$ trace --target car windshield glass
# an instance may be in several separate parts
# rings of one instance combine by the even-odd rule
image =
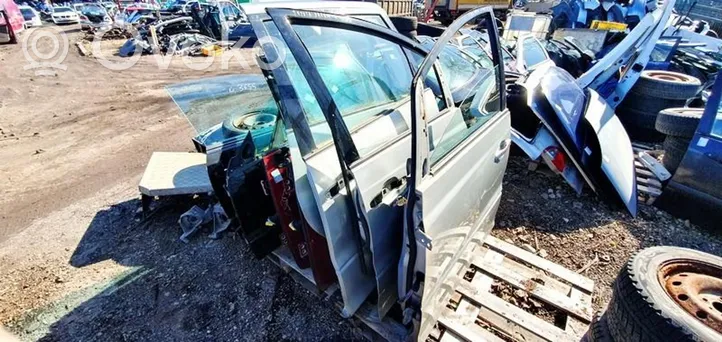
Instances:
[[[84,15],[99,16],[101,16],[105,15],[105,11],[101,8],[96,6],[86,6],[81,9],[81,13]]]
[[[134,9],[127,9],[126,11],[126,15],[130,15],[134,13],[135,13],[138,15],[150,15],[152,14],[152,10],[146,9],[136,8],[132,8]]]
[[[25,20],[32,20],[32,19],[34,16],[34,14],[31,9],[27,8],[23,8],[21,9],[20,9]]]
[[[55,8],[54,11],[56,13],[73,12],[73,10],[69,8]]]

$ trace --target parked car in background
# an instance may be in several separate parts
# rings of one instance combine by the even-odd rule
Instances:
[[[17,35],[25,29],[25,21],[20,10],[13,0],[0,0],[0,43],[17,43]]]
[[[40,17],[40,13],[33,8],[29,6],[18,6],[21,12],[25,21],[25,27],[33,27],[42,26],[42,22]]]
[[[87,4],[83,3],[75,3],[71,5],[72,9],[76,11],[78,13],[80,13],[80,10]]]
[[[117,13],[119,10],[118,5],[113,2],[108,1],[106,2],[102,2],[100,3],[103,7],[108,13],[111,17],[114,17]]]
[[[80,19],[79,14],[73,8],[69,7],[54,7],[51,17],[54,24],[75,24],[79,23]]]
[[[122,27],[133,24],[144,18],[153,17],[153,10],[146,7],[134,6],[126,7],[117,13],[114,19],[114,25],[118,27]]]
[[[80,13],[80,22],[82,30],[89,30],[109,28],[111,27],[113,21],[105,9],[99,5],[93,4],[89,4],[81,8]]]

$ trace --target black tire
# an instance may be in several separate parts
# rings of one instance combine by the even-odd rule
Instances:
[[[390,17],[392,24],[396,27],[397,31],[402,32],[412,31],[416,31],[418,27],[418,19],[415,17]]]
[[[665,168],[673,175],[680,164],[687,150],[690,140],[685,138],[671,136],[667,136],[664,141],[663,146],[665,152],[662,159],[662,163]]]
[[[700,88],[701,84],[700,80],[691,76],[679,73],[669,71],[647,70],[642,72],[641,76],[634,85],[631,91],[640,94],[648,95],[653,97],[669,99],[686,100],[696,95]]]
[[[582,338],[582,342],[614,342],[611,336],[609,329],[607,318],[604,312],[598,312],[593,319],[590,325],[589,329]]]
[[[619,108],[617,111],[617,115],[632,140],[647,142],[660,142],[664,140],[665,136],[654,129],[657,113],[651,113],[643,111],[640,111],[629,108]]]
[[[656,130],[662,133],[673,136],[689,138],[693,137],[703,113],[704,109],[702,108],[671,108],[660,111],[655,124]]]
[[[623,266],[613,285],[613,296],[606,313],[609,330],[613,339],[618,342],[687,341],[699,340],[704,341],[722,341],[722,335],[703,323],[684,309],[672,299],[658,279],[658,272],[661,267],[672,261],[696,261],[711,265],[722,265],[722,258],[686,248],[670,247],[652,247],[640,251]]]
[[[681,107],[685,106],[686,100],[667,99],[636,93],[632,90],[619,105],[618,108],[632,109],[638,111],[642,111],[650,113],[657,113],[664,109],[670,108]],[[653,124],[650,128],[654,128]]]

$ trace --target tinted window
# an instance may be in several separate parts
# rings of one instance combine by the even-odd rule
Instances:
[[[576,137],[576,128],[584,110],[586,99],[585,93],[578,85],[570,74],[562,69],[557,67],[551,67],[541,79],[540,84],[555,112],[564,120],[566,129],[572,137]]]
[[[412,74],[407,56],[399,46],[379,38],[352,31],[321,27],[293,26],[308,50],[345,123],[349,130],[353,130],[375,117],[384,115],[408,101]],[[316,146],[322,148],[332,141],[324,115],[310,87],[297,62],[285,44],[275,44],[280,54],[285,54],[284,67],[305,114]],[[362,156],[385,142],[382,138],[378,141],[368,142],[357,148]],[[276,26],[267,22],[265,26],[270,35],[282,40]]]
[[[446,102],[443,96],[438,75],[436,72],[435,68],[429,71],[429,74],[424,81],[425,87],[431,89],[436,99],[437,109],[440,111],[446,108]],[[406,50],[407,55],[409,56],[411,61],[414,74],[418,68],[425,57],[413,51]]]
[[[21,10],[24,20],[32,20],[34,16],[34,14],[31,9],[23,8],[19,10]]]
[[[58,13],[69,12],[73,12],[73,10],[69,8],[55,8],[53,12]]]

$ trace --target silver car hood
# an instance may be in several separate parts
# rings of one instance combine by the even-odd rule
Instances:
[[[589,90],[589,101],[585,115],[585,119],[591,126],[596,134],[599,141],[602,156],[601,165],[602,170],[618,194],[621,200],[632,215],[636,216],[637,202],[637,194],[636,173],[634,163],[634,154],[629,137],[620,121],[614,113],[614,109],[595,91]]]

